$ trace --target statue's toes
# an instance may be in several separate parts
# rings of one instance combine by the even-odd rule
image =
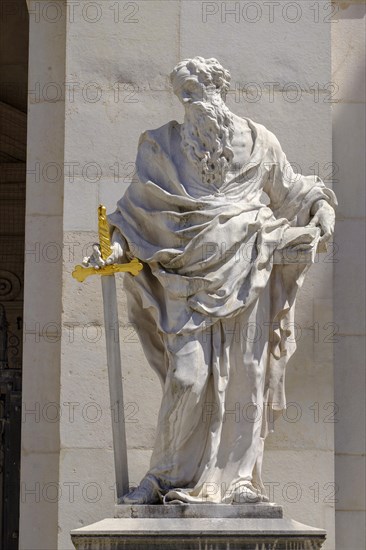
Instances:
[[[237,488],[234,495],[233,500],[233,504],[255,504],[263,502],[270,502],[267,496],[258,492],[253,488],[246,485]]]

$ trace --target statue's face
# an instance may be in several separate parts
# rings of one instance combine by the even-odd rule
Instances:
[[[210,101],[213,95],[219,94],[219,92],[213,84],[206,85],[199,81],[198,77],[190,72],[186,67],[183,67],[175,76],[173,84],[174,91],[181,103],[187,107],[190,103],[198,101]]]
[[[175,92],[178,98],[182,103],[184,105],[191,103],[195,101],[204,101],[207,95],[207,91],[204,84],[200,83],[195,75],[191,75],[179,78],[178,79],[178,87],[175,88]]]

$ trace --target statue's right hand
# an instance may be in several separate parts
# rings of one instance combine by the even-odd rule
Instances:
[[[124,252],[124,251],[120,243],[116,241],[111,246],[112,252],[105,262],[105,265],[119,264],[123,263],[124,259],[123,260]]]
[[[82,262],[83,266],[88,267],[92,267],[96,269],[100,269],[99,268],[104,266],[105,262],[102,258],[100,246],[98,243],[94,243],[92,246],[93,253],[89,256],[84,257]]]
[[[121,244],[115,241],[111,246],[112,252],[109,257],[105,260],[103,260],[100,247],[98,243],[93,244],[92,248],[94,252],[89,256],[84,257],[82,263],[86,267],[92,267],[98,269],[107,265],[117,264],[123,262],[123,250]]]

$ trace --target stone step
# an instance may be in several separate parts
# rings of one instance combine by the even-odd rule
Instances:
[[[205,503],[201,504],[183,504],[145,505],[115,505],[115,517],[118,518],[283,518],[283,507],[272,503],[246,504],[238,505]]]
[[[316,550],[320,549],[326,539],[326,531],[304,525],[288,518],[269,519],[259,518],[111,518],[71,531],[71,537],[76,550],[173,550],[177,549],[184,550]]]

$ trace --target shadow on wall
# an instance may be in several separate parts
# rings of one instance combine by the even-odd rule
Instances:
[[[365,317],[363,308],[364,298],[365,259],[364,244],[365,218],[365,176],[364,153],[366,145],[365,134],[365,83],[364,28],[362,20],[366,14],[365,1],[337,2],[338,9],[332,29],[333,71],[332,80],[340,86],[339,101],[333,105],[333,161],[339,168],[333,187],[339,201],[336,229],[334,240],[337,246],[337,262],[334,266],[334,321],[339,327],[338,343],[334,345],[335,402],[339,405],[339,421],[335,426],[335,478],[339,487],[336,520],[336,534],[337,548],[362,548],[365,500],[364,485],[361,471],[362,457],[364,453],[365,415],[364,409],[365,375],[364,363],[365,351]],[[347,481],[347,472],[355,472],[357,468],[360,474]]]
[[[335,17],[337,19],[356,19],[363,18],[365,14],[365,0],[333,0],[333,3],[339,8]]]

